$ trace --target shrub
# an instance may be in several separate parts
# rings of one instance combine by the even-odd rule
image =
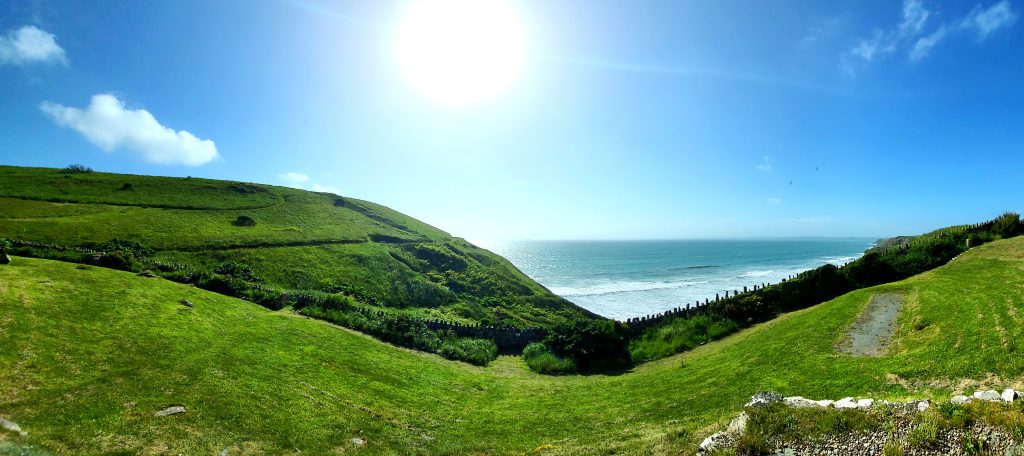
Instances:
[[[5,238],[0,238],[0,254],[2,254],[6,253],[12,249],[13,247],[13,243],[9,240]]]
[[[256,221],[252,218],[246,215],[239,215],[233,223],[233,225],[241,227],[251,227],[256,225]]]
[[[90,168],[80,164],[73,164],[63,168],[62,172],[66,174],[80,174],[93,173],[94,170]]]
[[[916,448],[930,448],[936,445],[939,438],[938,434],[939,430],[939,419],[937,414],[932,413],[928,413],[921,416],[916,425],[907,435],[907,440],[911,447]]]
[[[449,359],[463,361],[476,365],[485,366],[497,357],[497,347],[494,341],[489,339],[450,338],[443,341],[439,350],[439,354]]]
[[[575,373],[577,369],[575,363],[570,359],[558,357],[543,343],[538,342],[527,345],[523,351],[522,356],[528,367],[534,372],[551,375],[570,374]]]
[[[263,280],[255,275],[251,267],[245,264],[237,262],[230,261],[221,264],[214,269],[214,272],[221,275],[230,276],[236,279],[252,282],[260,282]]]
[[[553,328],[544,342],[558,356],[572,359],[579,370],[583,372],[625,368],[632,364],[628,349],[629,329],[624,323],[608,320],[589,320],[587,321],[573,321],[561,323]]]
[[[100,266],[115,269],[127,271],[133,271],[136,267],[135,259],[130,256],[118,251],[113,252],[108,252],[99,257],[97,264]]]
[[[131,183],[124,183],[120,189],[122,191],[132,191],[135,189],[133,184]]]
[[[1005,238],[1013,237],[1020,233],[1021,227],[1020,215],[1018,213],[1010,212],[1006,212],[994,220],[991,230],[992,233],[1000,237]]]

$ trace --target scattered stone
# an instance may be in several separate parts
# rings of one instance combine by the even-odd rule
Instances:
[[[783,400],[783,396],[777,393],[769,391],[763,391],[757,393],[751,397],[751,400],[744,407],[760,407],[769,405]]]
[[[228,456],[228,447],[224,447],[219,454],[219,456]]]
[[[793,408],[800,408],[821,407],[818,401],[811,400],[800,396],[795,396],[791,397],[787,397],[783,400],[786,405]]]
[[[1012,402],[1017,399],[1019,395],[1017,391],[1013,390],[1014,389],[1006,388],[1001,395],[1002,400],[1005,402]]]
[[[741,412],[738,416],[731,421],[728,426],[726,432],[735,436],[742,434],[745,430],[747,425],[748,420],[748,416],[745,412]]]
[[[186,299],[183,299],[179,301],[181,305],[191,308],[194,307],[194,304],[190,301]]]
[[[158,276],[150,270],[146,269],[148,270],[144,270],[138,274],[140,276],[150,278],[154,278]]]
[[[6,265],[11,263],[12,261],[10,257],[6,254],[0,254],[0,265]]]
[[[993,390],[988,390],[986,391],[976,391],[973,395],[974,399],[989,401],[1002,401],[1002,397],[997,391]]]
[[[835,402],[836,401],[826,399],[824,400],[813,401],[820,407],[825,408],[834,406]]]
[[[965,404],[972,402],[973,398],[963,395],[956,395],[951,398],[951,403],[960,405]]]
[[[713,434],[702,441],[699,448],[702,453],[706,454],[710,452],[728,447],[731,443],[731,439],[726,432],[718,432]]]
[[[930,401],[926,400],[921,400],[923,401],[918,401],[916,405],[916,410],[919,412],[924,412],[930,409]]]
[[[4,429],[11,432],[15,432],[22,436],[22,437],[27,436],[27,433],[23,431],[17,423],[1,418],[0,419],[0,428]]]
[[[360,437],[353,437],[351,440],[352,445],[359,447],[363,446],[366,444],[366,440]]]
[[[847,397],[834,402],[834,407],[838,409],[854,409],[858,407],[857,402],[851,397]]]
[[[178,414],[185,413],[186,409],[181,406],[172,406],[154,413],[154,416],[159,417],[163,417]]]
[[[872,399],[862,399],[857,401],[857,408],[862,409],[867,409],[871,408],[874,404],[874,400]]]

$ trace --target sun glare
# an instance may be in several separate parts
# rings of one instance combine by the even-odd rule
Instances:
[[[404,75],[420,93],[443,104],[462,105],[480,102],[498,95],[515,82],[521,72],[524,60],[524,35],[521,25],[512,8],[500,0],[421,0],[410,4],[399,26],[397,40],[398,56]]]

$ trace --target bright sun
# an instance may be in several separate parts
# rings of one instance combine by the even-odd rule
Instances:
[[[423,94],[441,103],[453,105],[463,105],[482,101],[500,94],[518,78],[524,62],[524,33],[514,12],[500,0],[419,0],[409,5],[398,30],[397,44],[399,60],[406,78]]]

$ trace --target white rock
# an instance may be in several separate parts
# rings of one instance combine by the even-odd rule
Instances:
[[[750,401],[744,407],[759,407],[769,405],[783,400],[783,397],[779,394],[774,392],[767,391],[763,392],[759,392],[752,396]]]
[[[1008,388],[1003,391],[1001,395],[1002,400],[1005,402],[1013,402],[1018,396],[1018,392],[1012,389]]]
[[[185,408],[181,406],[172,406],[154,413],[154,416],[159,417],[163,417],[183,413],[187,412]]]
[[[966,404],[972,402],[973,399],[970,397],[962,395],[956,395],[951,398],[951,402],[955,404]]]
[[[359,447],[363,446],[366,442],[365,439],[358,437],[352,437],[351,442],[354,446]]]
[[[871,408],[874,404],[874,400],[872,399],[860,399],[862,400],[858,400],[856,406],[860,409],[866,409]]]
[[[728,426],[726,432],[734,436],[738,436],[744,432],[746,428],[748,420],[748,416],[745,412],[741,412],[738,416],[731,421]]]
[[[833,404],[835,408],[840,409],[854,409],[858,407],[857,402],[851,397],[847,397],[837,401]]]
[[[795,408],[822,407],[818,402],[798,396],[784,398],[784,402],[787,406]]]
[[[728,444],[729,438],[725,432],[718,432],[713,434],[702,441],[700,445],[700,450],[704,452],[709,452],[724,447]]]
[[[923,400],[918,402],[917,401],[916,408],[918,412],[923,412],[927,411],[930,407],[930,401],[926,400]]]
[[[15,432],[24,437],[28,434],[22,431],[20,427],[17,423],[1,418],[0,419],[0,428],[13,432]]]
[[[824,407],[822,408],[832,407],[835,403],[835,401],[826,399],[822,400],[814,401],[818,407]]]
[[[997,391],[993,390],[989,390],[985,391],[976,391],[973,395],[974,399],[989,401],[1001,401],[1002,399],[1001,395]]]

